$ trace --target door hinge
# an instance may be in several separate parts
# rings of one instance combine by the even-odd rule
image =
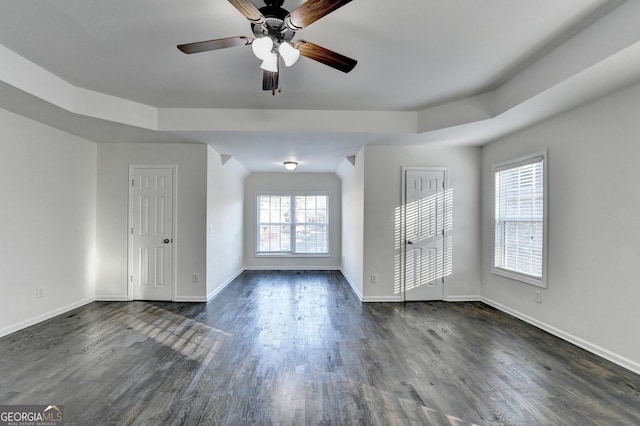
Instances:
[[[134,228],[132,226],[131,228],[131,234],[135,233],[134,232]]]
[[[132,274],[130,277],[130,280],[132,283],[134,278]]]
[[[442,188],[445,189],[446,187],[444,179],[442,183]]]
[[[445,231],[443,228],[441,232],[443,237],[445,236]]]
[[[131,186],[134,187],[135,185],[135,181],[133,178],[131,181]]]

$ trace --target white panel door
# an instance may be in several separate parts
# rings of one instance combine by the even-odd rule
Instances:
[[[131,187],[130,224],[131,251],[130,278],[133,289],[133,300],[161,300],[172,301],[173,261],[173,168],[142,168],[134,167],[132,171]]]
[[[427,170],[405,170],[405,181],[405,286],[405,300],[409,301],[424,300],[443,300],[444,264],[444,237],[445,213],[444,186],[445,172],[439,170],[435,171]]]

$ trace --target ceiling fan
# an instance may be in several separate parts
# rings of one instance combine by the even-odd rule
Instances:
[[[266,6],[259,9],[249,0],[227,0],[251,22],[252,31],[255,37],[238,36],[178,45],[178,49],[187,54],[197,53],[245,45],[251,45],[254,53],[262,62],[260,67],[263,71],[263,90],[270,90],[275,95],[276,91],[280,91],[279,82],[279,75],[280,59],[287,66],[293,65],[301,55],[346,73],[350,72],[356,65],[357,61],[313,43],[303,40],[292,41],[296,32],[352,1],[350,0],[308,0],[290,13],[281,7],[285,0],[264,0]]]

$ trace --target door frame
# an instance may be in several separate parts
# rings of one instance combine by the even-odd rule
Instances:
[[[401,166],[401,200],[400,235],[400,246],[401,284],[402,302],[406,302],[406,274],[407,268],[406,261],[407,257],[406,228],[406,176],[408,171],[420,171],[443,172],[444,178],[444,186],[443,191],[446,192],[449,188],[448,167],[444,166]],[[442,300],[446,300],[446,281],[443,276],[442,281]],[[446,244],[446,229],[443,235],[443,244]]]
[[[173,242],[170,246],[172,263],[171,274],[171,301],[176,301],[177,259],[177,251],[175,248],[178,240],[177,235],[177,177],[178,165],[158,165],[130,164],[127,183],[128,189],[128,220],[127,227],[128,253],[127,276],[127,301],[134,301],[133,276],[133,237],[132,233],[133,225],[133,189],[135,171],[139,169],[172,169],[172,218]]]

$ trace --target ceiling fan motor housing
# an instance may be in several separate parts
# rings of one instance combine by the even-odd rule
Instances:
[[[252,30],[256,38],[268,36],[272,38],[275,42],[290,41],[296,32],[289,30],[284,23],[285,16],[289,15],[289,11],[281,7],[283,1],[264,1],[267,5],[259,9],[259,10],[265,18],[265,22],[261,25],[251,24]]]

